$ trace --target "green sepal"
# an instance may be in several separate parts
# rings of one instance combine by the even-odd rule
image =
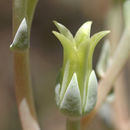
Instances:
[[[103,37],[109,33],[111,32],[109,31],[102,31],[100,32],[95,34],[91,37],[90,41],[90,45],[88,57],[88,66],[91,70],[92,63],[92,59],[94,51],[94,50],[96,46]]]
[[[97,97],[97,90],[98,84],[95,72],[93,71],[95,70],[93,70],[90,75],[88,83],[87,95],[85,96],[87,96],[86,99],[86,103],[84,109],[84,113],[83,114],[89,113],[94,107],[96,105]]]
[[[76,73],[74,73],[69,85],[68,86],[67,90],[66,91],[63,99],[60,105],[60,110],[69,116],[81,116],[82,109],[81,108],[81,99],[80,92],[78,84],[77,77]]]
[[[60,33],[64,35],[64,36],[70,40],[73,40],[73,36],[69,30],[63,25],[62,24],[55,21],[52,22],[56,25],[56,26]]]
[[[84,23],[79,29],[76,34],[74,38],[76,43],[76,45],[78,45],[83,42],[88,38],[90,38],[90,34],[92,22],[90,21],[85,23]]]
[[[61,43],[65,50],[66,49],[70,49],[71,48],[73,43],[71,42],[73,41],[71,41],[66,37],[62,34],[55,31],[52,31],[52,32],[57,38]]]
[[[95,48],[98,42],[105,36],[111,32],[109,31],[103,31],[99,32],[95,34],[91,37],[91,43],[93,47],[94,48]]]
[[[29,49],[29,45],[28,32],[26,19],[24,18],[21,23],[17,31],[13,41],[11,45],[10,44],[10,49],[14,51],[23,51]]]

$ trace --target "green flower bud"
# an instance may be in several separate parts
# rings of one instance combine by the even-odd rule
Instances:
[[[73,117],[79,117],[91,111],[95,105],[96,104],[97,96],[97,88],[98,84],[97,83],[97,79],[94,70],[92,70],[92,59],[94,51],[95,48],[97,44],[105,35],[109,33],[109,31],[104,31],[97,33],[91,37],[90,36],[91,25],[92,23],[91,21],[84,23],[79,29],[74,38],[73,36],[69,30],[63,25],[54,21],[54,25],[55,24],[59,31],[60,32],[53,31],[53,34],[58,38],[62,45],[64,49],[64,57],[63,66],[58,77],[58,79],[55,91],[56,97],[56,102],[59,109],[67,115]]]

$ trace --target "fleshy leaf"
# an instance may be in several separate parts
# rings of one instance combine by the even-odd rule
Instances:
[[[84,110],[84,114],[90,112],[94,107],[96,103],[97,99],[97,90],[98,84],[96,76],[94,70],[93,70],[90,75],[88,83],[87,95],[86,104]]]
[[[109,59],[110,61],[109,57],[110,59],[110,41],[108,40],[106,40],[102,48],[100,56],[96,67],[97,72],[100,77],[104,77],[103,76],[107,69],[109,65]]]
[[[51,32],[54,34],[61,43],[63,47],[69,49],[72,45],[74,43],[70,43],[73,41],[71,41],[62,34],[59,33],[55,31]]]
[[[79,28],[79,29],[76,34],[74,39],[75,39],[76,44],[78,44],[78,45],[84,41],[85,40],[87,39],[85,38],[90,38],[91,24],[93,23],[90,21],[85,23]]]
[[[21,23],[17,31],[13,41],[11,45],[10,44],[10,49],[13,50],[17,51],[21,51],[25,50],[29,48],[29,44],[28,33],[26,19],[24,18]]]
[[[70,116],[80,116],[81,114],[81,99],[80,92],[77,79],[76,73],[74,73],[69,85],[68,86],[68,87],[65,94],[60,106],[61,111],[62,111]]]
[[[70,40],[73,40],[73,36],[69,30],[63,25],[62,24],[55,21],[54,22],[54,23],[58,29],[61,34],[62,34]]]

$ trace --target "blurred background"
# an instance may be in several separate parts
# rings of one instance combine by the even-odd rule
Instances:
[[[63,52],[62,47],[58,40],[52,35],[52,30],[56,30],[56,28],[52,22],[53,20],[57,20],[59,22],[63,24],[70,29],[74,35],[80,25],[89,20],[93,20],[92,30],[92,34],[99,31],[109,29],[106,22],[109,10],[112,4],[112,0],[50,0],[39,0],[36,10],[32,26],[31,38],[30,59],[31,70],[33,89],[33,93],[35,101],[36,110],[38,115],[38,117],[42,130],[65,130],[65,118],[58,110],[56,106],[55,101],[54,93],[56,77],[59,70],[62,64],[62,58]],[[13,56],[9,48],[12,41],[12,0],[0,0],[0,130],[21,130],[21,127],[19,119],[16,105],[16,101],[14,88],[13,65]],[[88,130],[108,130],[113,129],[113,125],[108,125],[98,114],[89,127]],[[104,40],[104,38],[97,47],[94,55],[94,59],[93,64],[94,64],[94,68],[99,56],[101,47]],[[126,81],[125,83],[128,89],[130,69],[129,64],[125,65],[126,75]],[[109,109],[110,116],[112,114]],[[107,109],[105,112],[107,113]]]

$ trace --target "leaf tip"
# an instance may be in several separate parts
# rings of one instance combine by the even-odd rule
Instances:
[[[13,51],[21,51],[25,50],[29,48],[29,41],[28,32],[26,19],[24,18],[21,23],[14,37],[14,39],[11,45],[10,44],[10,49]]]

